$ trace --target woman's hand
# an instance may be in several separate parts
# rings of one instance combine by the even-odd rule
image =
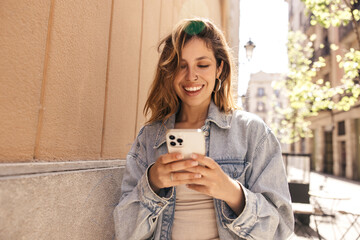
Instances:
[[[179,153],[168,153],[170,154],[165,154],[159,157],[153,166],[152,165],[149,171],[149,181],[150,185],[154,192],[158,194],[161,188],[163,188],[192,183],[194,179],[198,179],[202,177],[199,173],[187,172],[188,169],[198,165],[198,161],[192,159],[188,159],[184,160],[182,155]]]
[[[245,205],[245,198],[240,185],[233,179],[223,172],[221,168],[213,159],[197,154],[193,154],[191,159],[183,159],[182,155],[178,153],[172,153],[160,156],[155,163],[149,170],[149,183],[154,192],[158,194],[161,188],[176,186],[183,184],[186,184],[189,188],[218,199],[224,200],[238,216],[241,213]]]
[[[186,184],[189,188],[213,197],[219,199],[224,200],[234,212],[238,215],[243,211],[245,204],[245,197],[241,187],[235,180],[229,177],[213,159],[197,154],[193,154],[191,159],[198,161],[201,165],[186,170],[195,173],[201,174],[202,177],[198,179],[193,179],[192,183]]]

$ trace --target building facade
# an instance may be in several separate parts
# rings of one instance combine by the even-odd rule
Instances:
[[[250,75],[250,79],[248,85],[248,89],[244,100],[244,106],[247,111],[254,113],[263,119],[270,127],[274,126],[277,122],[281,121],[281,116],[276,113],[276,106],[281,108],[286,107],[288,102],[287,97],[284,92],[279,89],[274,89],[273,84],[278,81],[283,81],[286,75],[279,73],[266,73],[261,71]],[[282,152],[289,152],[289,144],[282,144]]]
[[[113,239],[114,235],[112,212],[119,199],[121,182],[126,156],[137,133],[145,121],[142,111],[146,100],[149,87],[153,79],[158,58],[157,45],[180,19],[195,17],[209,18],[224,31],[230,45],[236,55],[238,51],[239,35],[239,0],[143,0],[137,1],[119,0],[89,1],[55,0],[3,0],[0,5],[0,210],[0,239]]]
[[[295,153],[308,153],[312,154],[312,168],[317,171],[357,180],[360,179],[360,104],[359,100],[348,112],[329,110],[320,112],[319,115],[310,119],[314,137],[313,138],[305,139],[295,145]],[[324,28],[319,25],[310,26],[310,17],[306,15],[305,6],[300,0],[288,0],[289,6],[289,12],[290,30],[295,31],[301,31],[309,36],[315,33],[317,37],[314,43],[314,53],[313,60],[321,57],[325,58],[326,66],[319,71],[315,78],[330,82],[331,86],[337,86],[341,85],[341,79],[343,75],[343,71],[339,67],[336,57],[338,55],[343,56],[342,49],[349,49],[357,46],[356,37],[352,29],[350,24],[347,26]],[[330,50],[330,45],[333,43],[340,47],[338,50]]]

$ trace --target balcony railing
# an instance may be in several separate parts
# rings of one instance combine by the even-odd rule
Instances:
[[[290,182],[291,182],[309,183],[310,179],[310,171],[311,155],[309,154],[298,154],[286,153],[282,153],[284,163],[289,183]]]

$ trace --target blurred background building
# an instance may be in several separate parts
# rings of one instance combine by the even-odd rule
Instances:
[[[312,155],[312,168],[317,171],[335,175],[352,179],[360,179],[360,101],[347,112],[332,110],[322,111],[319,115],[310,119],[314,137],[302,140],[295,145],[295,153],[308,153]],[[289,8],[289,18],[290,30],[295,31],[301,31],[309,36],[315,33],[317,37],[314,43],[314,54],[313,59],[320,57],[324,58],[326,62],[326,66],[317,74],[317,79],[323,79],[330,82],[331,86],[337,86],[342,85],[341,80],[343,73],[336,60],[336,55],[343,55],[340,49],[348,49],[357,46],[356,36],[349,23],[347,26],[324,28],[318,24],[313,26],[310,23],[310,16],[306,15],[304,4],[299,0],[288,0]],[[330,50],[330,45],[333,43],[339,46],[338,50]],[[359,8],[359,2],[355,7]]]
[[[273,86],[275,82],[282,81],[286,76],[282,73],[266,73],[261,71],[257,73],[251,74],[246,95],[243,99],[244,105],[245,110],[254,113],[259,116],[271,127],[275,123],[281,121],[282,117],[277,114],[275,107],[285,107],[288,103],[288,99],[280,89],[275,90]],[[289,144],[282,144],[282,151],[287,153],[291,150]]]
[[[238,53],[239,37],[239,0],[160,0],[144,1],[110,0],[104,1],[40,0],[2,0],[0,6],[0,194],[0,239],[114,239],[112,211],[119,199],[121,179],[126,155],[138,131],[145,120],[142,111],[158,60],[157,43],[167,34],[180,19],[198,16],[209,18],[223,30],[236,58]]]

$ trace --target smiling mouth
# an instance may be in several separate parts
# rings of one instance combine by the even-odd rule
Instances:
[[[200,91],[204,86],[205,85],[201,85],[201,86],[186,87],[184,87],[185,91],[186,91],[191,93]]]

